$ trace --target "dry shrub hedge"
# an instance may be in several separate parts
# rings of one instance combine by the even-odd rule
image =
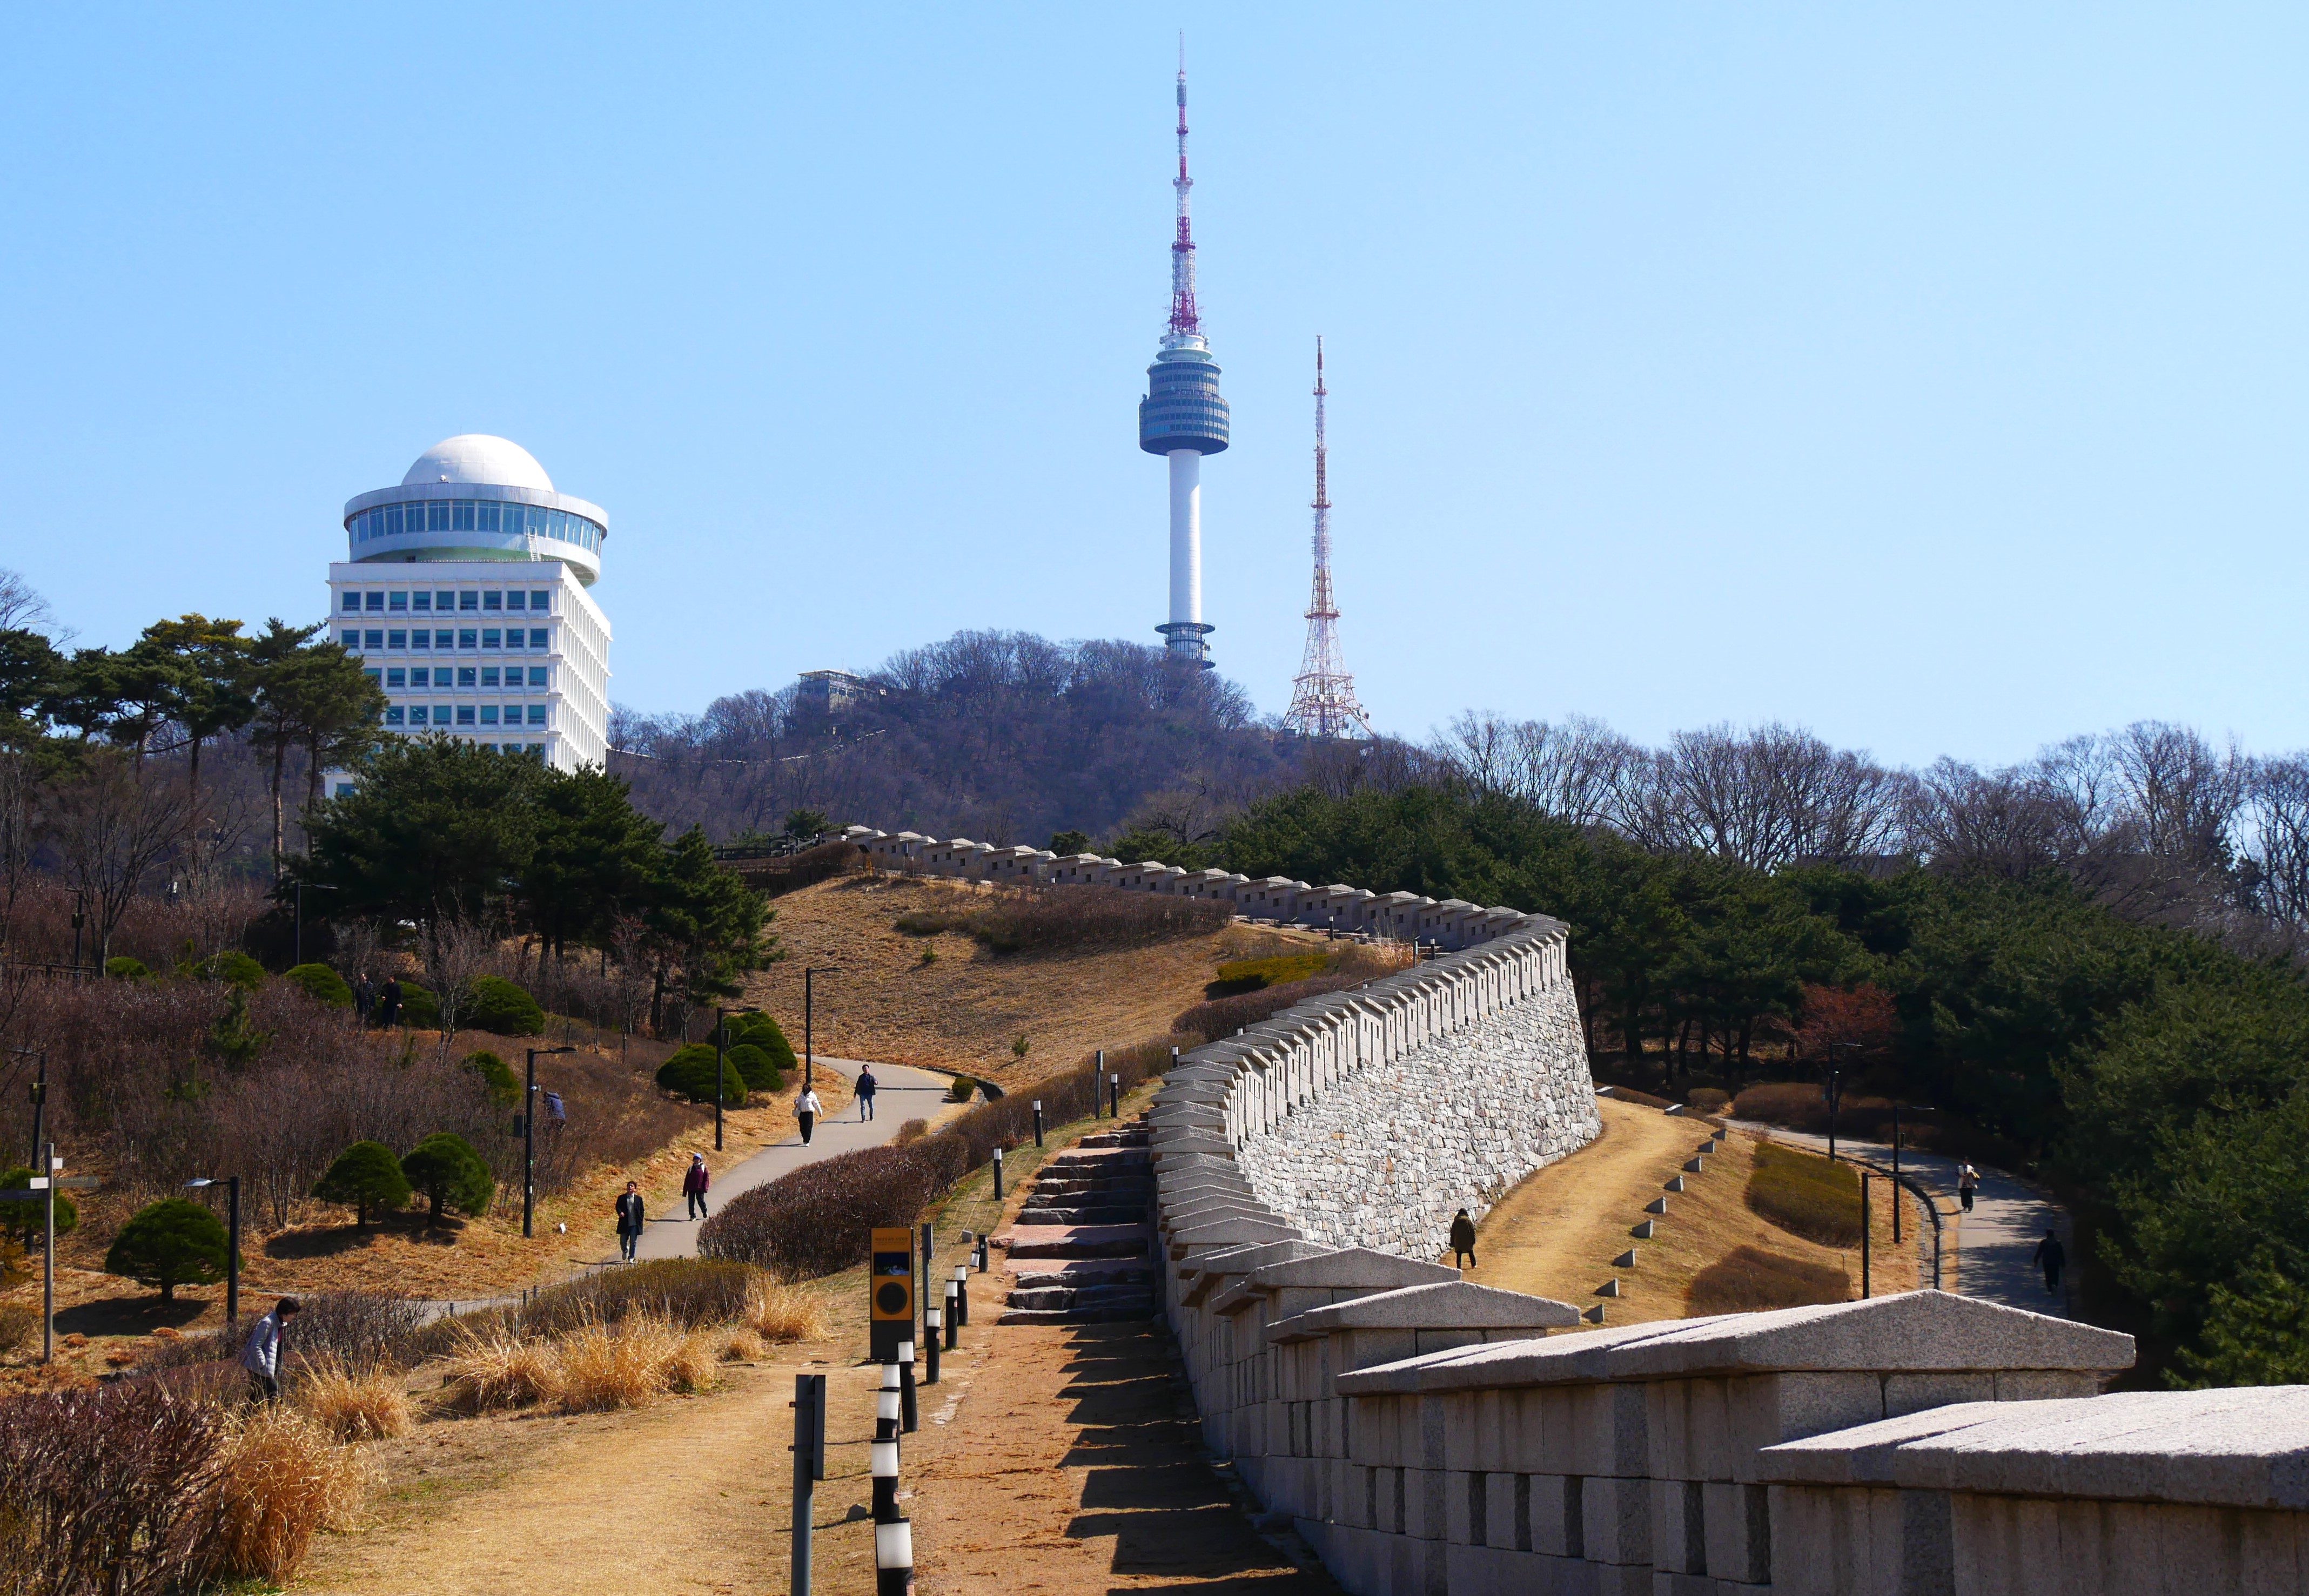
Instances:
[[[212,1567],[224,1574],[259,1577],[276,1583],[295,1574],[320,1530],[350,1527],[377,1471],[362,1454],[339,1446],[320,1422],[293,1408],[275,1403],[247,1410],[233,1424],[216,1505]]]
[[[414,1431],[414,1414],[398,1374],[378,1367],[358,1373],[332,1355],[312,1360],[294,1379],[290,1387],[294,1404],[340,1441],[348,1443],[404,1436]]]
[[[1688,1310],[1694,1316],[1756,1311],[1843,1302],[1850,1298],[1850,1278],[1842,1267],[1771,1253],[1751,1246],[1743,1246],[1695,1274],[1688,1293]]]
[[[1765,1219],[1796,1236],[1838,1248],[1856,1246],[1861,1238],[1860,1178],[1851,1166],[1766,1143],[1757,1145],[1746,1193],[1747,1206]]]
[[[1146,944],[1215,932],[1232,923],[1232,905],[1215,900],[1194,899],[1093,885],[1067,885],[1001,891],[990,897],[957,894],[955,902],[919,907],[896,918],[895,929],[913,936],[951,931],[968,934],[998,953],[1106,945]]]
[[[1264,1021],[1298,1003],[1332,992],[1350,989],[1368,984],[1370,976],[1345,971],[1333,971],[1228,996],[1207,1000],[1184,1010],[1172,1021],[1173,1030],[1215,1040],[1234,1036],[1237,1031]]]
[[[229,1422],[221,1409],[177,1397],[154,1382],[138,1381],[92,1392],[22,1397],[0,1402],[0,1590],[57,1596],[161,1596],[193,1583],[214,1560],[215,1498],[228,1460]]]
[[[669,1392],[696,1392],[711,1388],[731,1333],[725,1329],[688,1329],[657,1314],[643,1310],[612,1322],[589,1321],[550,1339],[521,1335],[501,1324],[480,1333],[463,1326],[463,1343],[442,1362],[444,1387],[437,1402],[445,1409],[469,1413],[549,1403],[564,1413],[606,1411],[645,1406]]]

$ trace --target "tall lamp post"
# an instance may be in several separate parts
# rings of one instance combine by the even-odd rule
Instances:
[[[221,1184],[228,1187],[228,1247],[226,1316],[228,1334],[237,1327],[239,1291],[240,1242],[240,1176],[234,1175],[223,1178],[197,1178],[186,1182],[186,1188],[204,1188]]]
[[[716,1069],[717,1074],[714,1109],[714,1147],[717,1152],[723,1149],[723,1100],[726,1094],[726,1063],[727,1043],[726,1021],[731,1014],[759,1013],[758,1005],[732,1009],[717,1005],[715,1035]]]
[[[32,1126],[31,1152],[29,1164],[37,1169],[43,1141],[47,1077],[47,1049],[43,1048],[11,1048],[10,1052],[13,1057],[32,1057],[38,1059],[36,1078],[28,1088]]]
[[[577,1050],[574,1046],[527,1049],[523,1121],[524,1152],[523,1191],[523,1237],[527,1239],[533,1236],[534,1134],[537,1104],[536,1058],[540,1055],[569,1054]]]
[[[1834,1061],[1835,1054],[1840,1050],[1847,1052],[1859,1049],[1863,1044],[1854,1042],[1829,1043],[1830,1058],[1828,1088],[1829,1126],[1829,1156],[1832,1162],[1837,1159],[1837,1134],[1838,1114],[1840,1099],[1840,1068]]]
[[[336,892],[341,889],[325,884],[309,884],[300,881],[294,884],[294,962],[300,965],[304,962],[302,955],[302,893],[307,890]]]
[[[814,1075],[814,975],[819,968],[829,973],[838,972],[839,967],[805,967],[805,1044],[803,1058],[805,1069],[804,1091],[811,1090]]]

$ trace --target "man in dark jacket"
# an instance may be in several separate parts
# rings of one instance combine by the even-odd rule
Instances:
[[[693,1154],[693,1161],[685,1176],[683,1189],[688,1202],[688,1218],[694,1221],[707,1216],[706,1195],[710,1187],[710,1175],[702,1153]]]
[[[402,1001],[402,995],[396,976],[390,974],[378,995],[375,1007],[376,1022],[380,1028],[389,1028],[397,1022]]]
[[[2065,1251],[2054,1229],[2048,1227],[2042,1240],[2037,1245],[2031,1260],[2042,1265],[2048,1294],[2059,1295],[2065,1262]]]
[[[860,1122],[874,1118],[874,1101],[878,1085],[869,1066],[861,1065],[854,1088],[860,1108]]]
[[[1457,1212],[1449,1229],[1449,1244],[1455,1255],[1455,1266],[1462,1268],[1473,1267],[1475,1263],[1475,1229],[1468,1211],[1463,1208]]]
[[[376,988],[368,972],[362,971],[352,988],[353,999],[357,1018],[362,1024],[368,1022],[375,1006]]]
[[[635,1261],[636,1246],[645,1222],[644,1205],[636,1182],[628,1181],[625,1192],[615,1203],[622,1261]]]

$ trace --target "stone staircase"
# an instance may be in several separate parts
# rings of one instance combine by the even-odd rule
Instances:
[[[1154,1310],[1154,1268],[1148,1251],[1153,1182],[1148,1128],[1135,1122],[1112,1131],[1093,1134],[1043,1164],[1014,1224],[994,1242],[1007,1247],[1013,1283],[996,1323],[1003,1324],[1065,1324],[1113,1323],[1149,1318]]]

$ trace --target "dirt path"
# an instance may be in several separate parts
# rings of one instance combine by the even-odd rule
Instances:
[[[1467,1277],[1478,1282],[1556,1298],[1585,1310],[1602,1303],[1609,1324],[1683,1317],[1693,1275],[1743,1247],[1843,1269],[1856,1297],[1862,1275],[1859,1251],[1821,1247],[1775,1227],[1746,1206],[1745,1195],[1756,1140],[1737,1132],[1694,1173],[1682,1168],[1708,1136],[1703,1121],[1604,1098],[1598,1100],[1605,1133],[1590,1145],[1525,1179],[1487,1215],[1478,1230],[1477,1265]],[[1916,1248],[1891,1245],[1889,1213],[1880,1201],[1876,1212],[1873,1288],[1879,1294],[1914,1289],[1918,1282]],[[1607,1279],[1619,1281],[1620,1298],[1601,1299],[1596,1293]],[[1647,1217],[1654,1221],[1654,1236],[1639,1240],[1632,1231]],[[1665,1196],[1665,1213],[1647,1215],[1646,1205]],[[1664,1188],[1677,1177],[1685,1184],[1680,1194]],[[1614,1262],[1634,1253],[1633,1265]]]

